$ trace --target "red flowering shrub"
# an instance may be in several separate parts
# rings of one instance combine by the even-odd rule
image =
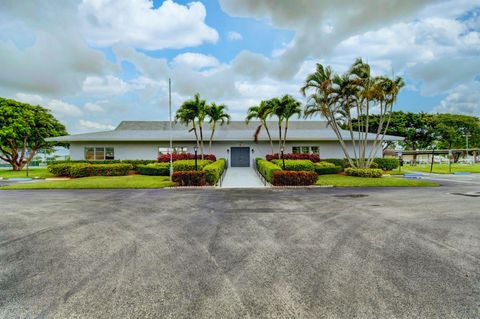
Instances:
[[[311,185],[315,184],[318,178],[318,174],[314,172],[310,171],[274,171],[273,174],[272,185],[277,186],[304,186]]]
[[[177,171],[179,172],[174,172],[172,176],[172,181],[176,183],[178,187],[179,186],[203,186],[207,185],[207,172],[205,171]]]
[[[172,159],[173,161],[182,160],[193,160],[195,159],[195,155],[190,153],[176,153],[172,155]],[[169,162],[170,160],[170,154],[163,154],[165,155],[160,155],[158,158],[158,162]],[[204,160],[215,161],[216,161],[216,156],[212,154],[204,154]],[[197,159],[201,159],[203,157],[199,154],[197,154]]]
[[[289,160],[309,160],[315,163],[320,161],[320,158],[318,154],[298,153],[288,153],[284,154],[284,159]],[[281,159],[281,155],[280,157],[278,153],[276,153],[272,155],[266,155],[266,160],[271,161],[275,159]]]

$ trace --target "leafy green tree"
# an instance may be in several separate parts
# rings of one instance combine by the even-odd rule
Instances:
[[[257,119],[261,122],[257,127],[254,136],[254,141],[258,143],[258,138],[262,128],[265,128],[270,143],[271,149],[271,153],[274,154],[273,142],[267,123],[267,119],[270,115],[272,111],[269,104],[265,101],[261,101],[258,106],[253,106],[248,109],[246,118],[245,120],[247,124],[253,119]]]
[[[438,148],[454,149],[457,148],[467,148],[467,135],[469,140],[468,148],[476,147],[480,147],[480,122],[479,118],[471,116],[454,114],[436,114],[434,117],[434,129]]]
[[[10,99],[0,98],[0,159],[10,164],[13,170],[17,171],[22,169],[26,163],[30,162],[40,150],[51,151],[56,143],[47,142],[46,138],[66,135],[68,134],[64,125],[59,122],[48,110],[40,106],[35,106]]]
[[[216,103],[212,103],[206,108],[206,113],[209,118],[209,122],[211,125],[211,133],[209,143],[209,153],[211,153],[211,149],[213,137],[215,132],[217,123],[221,125],[228,124],[230,121],[231,117],[227,112],[227,108],[226,106],[222,104],[218,105]]]

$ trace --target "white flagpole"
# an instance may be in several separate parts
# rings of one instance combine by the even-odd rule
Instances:
[[[171,80],[169,77],[169,112],[170,132],[170,145],[169,149],[170,157],[170,181],[172,181],[173,169],[173,154],[172,135],[173,126],[172,121],[172,117],[171,98]]]

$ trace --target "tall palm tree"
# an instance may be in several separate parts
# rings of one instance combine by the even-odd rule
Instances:
[[[269,108],[271,109],[270,116],[276,116],[277,118],[277,122],[279,137],[278,154],[280,154],[282,145],[282,126],[284,118],[284,110],[285,112],[284,106],[285,106],[279,98],[273,98],[267,101],[267,103]]]
[[[292,96],[288,95],[284,95],[280,101],[282,106],[282,112],[283,112],[282,116],[285,122],[285,125],[283,137],[283,147],[285,147],[287,136],[289,120],[292,116],[297,115],[298,115],[299,119],[302,113],[301,103],[293,98]]]
[[[192,108],[190,106],[190,102],[192,101],[185,101],[176,112],[175,117],[175,123],[181,122],[180,123],[185,125],[186,126],[192,125],[192,127],[193,128],[189,129],[189,132],[193,131],[195,135],[196,142],[197,148],[199,145],[198,133],[197,131],[196,124],[195,119],[196,121],[196,114]]]
[[[264,127],[268,136],[271,148],[271,153],[274,154],[273,142],[267,123],[267,119],[270,115],[271,111],[270,105],[265,101],[261,101],[259,106],[253,106],[248,109],[246,118],[245,120],[247,125],[252,119],[258,119],[260,122],[256,129],[254,136],[254,141],[258,143],[258,138],[262,128]]]
[[[206,113],[207,105],[205,100],[200,99],[199,93],[196,93],[193,99],[185,101],[182,105],[177,112],[176,119],[188,125],[188,124],[192,123],[192,128],[190,131],[194,131],[196,137],[196,141],[197,147],[200,147],[200,151],[203,160],[204,151],[203,128],[203,124],[207,115]],[[186,120],[182,120],[182,118],[186,118]]]
[[[218,105],[215,103],[211,103],[211,105],[207,107],[206,112],[206,113],[209,118],[209,122],[211,125],[211,133],[209,143],[209,153],[211,153],[211,150],[212,142],[216,127],[217,123],[220,123],[220,125],[224,125],[225,123],[229,124],[231,117],[226,111],[227,111],[227,107],[226,106],[222,104]]]

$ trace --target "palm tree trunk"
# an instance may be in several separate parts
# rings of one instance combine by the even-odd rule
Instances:
[[[209,142],[209,154],[211,154],[211,150],[212,142],[216,126],[216,122],[214,122],[212,126],[212,130]]]
[[[271,152],[272,156],[274,154],[274,150],[273,141],[270,134],[266,121],[264,121],[264,126],[266,130],[269,140],[271,148]]]
[[[288,118],[285,123],[285,127],[283,141],[283,146],[285,149],[287,135],[288,127]]]
[[[199,123],[200,140],[200,146],[201,158],[203,161],[204,157],[204,149],[203,132],[203,128],[201,123]]]
[[[279,136],[279,148],[278,153],[280,156],[281,151],[282,141],[282,128],[280,120],[279,120],[278,124]]]

